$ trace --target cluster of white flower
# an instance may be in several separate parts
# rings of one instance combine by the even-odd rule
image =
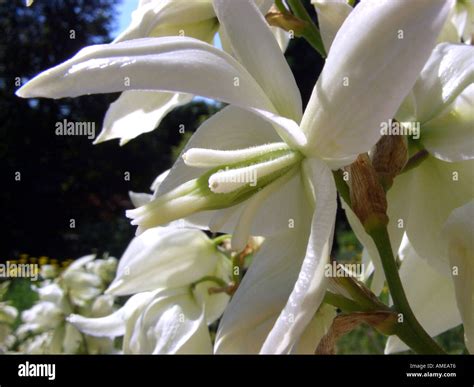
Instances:
[[[266,0],[141,0],[130,25],[113,43],[85,48],[69,60],[38,75],[16,92],[22,98],[63,98],[95,93],[123,92],[110,107],[96,143],[117,138],[123,143],[154,129],[169,111],[199,95],[229,104],[199,127],[170,171],[158,177],[152,187],[153,194],[131,194],[137,208],[126,212],[139,230],[121,259],[116,275],[105,296],[101,294],[102,275],[68,269],[57,282],[39,289],[41,302],[23,314],[18,333],[42,333],[22,344],[28,352],[47,347],[62,352],[75,352],[86,336],[89,352],[100,352],[113,338],[123,336],[123,353],[312,353],[323,350],[335,328],[336,308],[344,312],[347,305],[366,313],[383,311],[387,317],[398,311],[398,319],[371,320],[375,327],[390,336],[385,352],[401,351],[408,346],[419,352],[436,353],[442,350],[430,337],[463,323],[468,351],[474,351],[474,142],[474,48],[471,44],[474,18],[474,5],[468,1],[440,0],[363,0],[353,8],[344,0],[313,0],[319,20],[320,45],[315,37],[319,32],[294,0],[285,3]],[[363,245],[371,291],[362,283],[345,284],[326,277],[324,268],[330,261],[337,207],[338,191],[353,230]],[[297,85],[283,53],[292,35],[302,36],[328,56],[305,111]],[[381,124],[391,121],[420,123],[420,138],[381,135]],[[394,303],[393,311],[376,299],[386,280]],[[231,240],[222,248],[222,239],[210,240],[202,230],[222,233]],[[123,306],[113,312],[113,296],[132,295]],[[252,172],[257,178],[253,185],[235,178]],[[259,249],[252,245],[256,236],[264,238]],[[218,322],[215,339],[208,328]],[[402,259],[400,272],[393,255]],[[74,268],[87,267],[82,259]],[[91,342],[95,336],[107,341]]]
[[[134,294],[121,308],[111,315],[97,319],[86,318],[78,315],[71,316],[68,321],[87,334],[112,337],[123,336],[123,353],[212,353],[212,345],[208,326],[220,317],[228,304],[229,296],[225,291],[231,279],[231,262],[207,236],[204,232],[196,229],[181,229],[170,227],[156,227],[148,230],[133,240],[121,258],[115,279],[106,292],[117,296]],[[210,294],[213,288],[215,294]]]
[[[7,352],[11,348],[15,342],[15,338],[11,331],[13,331],[12,327],[18,315],[18,310],[7,302],[3,300],[9,286],[9,282],[5,282],[0,285],[0,354]]]
[[[17,351],[21,353],[37,354],[80,353],[98,354],[115,352],[113,340],[98,338],[82,334],[74,326],[67,322],[67,317],[73,313],[91,317],[100,317],[112,313],[116,308],[115,299],[112,295],[104,294],[105,290],[114,277],[117,266],[117,260],[112,257],[96,260],[94,255],[89,255],[78,259],[58,275],[43,279],[34,289],[37,293],[39,300],[29,309],[21,312],[21,322],[15,332]],[[51,267],[45,266],[42,271],[43,275],[47,274],[51,275]]]

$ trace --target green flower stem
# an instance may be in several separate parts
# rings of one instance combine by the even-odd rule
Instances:
[[[417,320],[411,309],[405,294],[402,283],[400,279],[397,265],[393,255],[390,241],[386,226],[379,226],[370,230],[369,234],[374,241],[380,256],[387,281],[396,311],[403,315],[403,322],[398,324],[396,328],[397,335],[414,350],[419,353],[434,354],[440,354],[444,353],[441,347],[434,341]]]
[[[307,27],[303,31],[302,35],[320,55],[324,58],[328,57],[327,56],[321,36],[319,30],[313,22],[310,16],[304,6],[300,0],[287,0],[287,2],[293,12],[295,16],[301,19],[307,23]]]
[[[288,11],[283,3],[283,1],[281,0],[275,0],[275,4],[279,11],[283,13],[288,13]]]

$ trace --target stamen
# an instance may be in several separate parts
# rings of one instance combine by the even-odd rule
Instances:
[[[217,150],[201,148],[192,148],[185,152],[182,157],[186,165],[193,167],[214,167],[222,165],[231,164],[243,161],[260,156],[266,153],[278,150],[288,149],[288,145],[283,142],[279,143],[274,143],[242,149],[234,150]]]
[[[171,222],[176,219],[183,218],[196,212],[208,205],[208,199],[205,197],[201,197],[193,195],[189,195],[170,199],[164,196],[158,197],[145,205],[135,209],[126,211],[126,216],[132,219],[131,225],[140,225],[140,230],[144,231],[148,228],[154,227]]]
[[[217,193],[229,193],[234,191],[247,185],[253,186],[257,186],[257,179],[273,173],[290,166],[299,160],[299,156],[295,153],[290,153],[283,156],[267,161],[244,167],[219,171],[209,177],[209,187],[212,192]]]

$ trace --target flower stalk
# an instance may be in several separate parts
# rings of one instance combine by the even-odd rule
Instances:
[[[444,353],[441,347],[434,341],[417,320],[409,304],[400,278],[396,261],[393,254],[387,227],[388,222],[386,193],[368,156],[363,154],[352,164],[347,168],[350,175],[349,186],[351,208],[360,220],[366,232],[373,240],[379,254],[392,298],[395,310],[401,318],[399,322],[393,328],[393,333],[397,334],[408,346],[418,353],[435,354]],[[360,294],[354,286],[358,284],[348,283],[341,284],[358,303],[365,307],[365,301],[368,297],[364,294]]]
[[[307,27],[303,30],[302,35],[310,44],[323,58],[327,58],[327,54],[319,31],[304,6],[300,0],[288,0],[287,2],[294,14],[299,18],[306,22],[307,22]]]
[[[374,241],[380,256],[387,281],[396,311],[402,314],[403,318],[403,322],[401,322],[396,330],[397,335],[408,345],[414,350],[419,353],[432,354],[441,354],[445,352],[442,349],[430,336],[419,323],[411,309],[402,284],[395,259],[393,255],[390,241],[387,229],[385,225],[381,225],[380,227],[372,228],[369,233]]]

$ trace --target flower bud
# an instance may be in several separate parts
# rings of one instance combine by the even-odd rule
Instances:
[[[227,259],[207,236],[203,231],[195,229],[184,229],[168,227],[156,227],[148,230],[132,240],[119,262],[116,278],[107,290],[107,294],[124,295],[154,290],[161,288],[172,288],[188,286],[197,281],[202,277],[215,275],[217,266]]]
[[[296,17],[290,13],[284,13],[280,11],[273,6],[265,16],[266,20],[270,26],[278,27],[286,31],[293,31],[296,36],[301,36],[303,32],[307,26],[306,22]]]
[[[372,157],[372,164],[378,176],[380,182],[386,191],[392,186],[393,180],[401,171],[405,165],[408,159],[408,149],[406,137],[399,135],[383,135],[374,147]]]
[[[375,311],[371,312],[356,312],[349,314],[340,315],[335,318],[328,332],[321,340],[316,351],[317,354],[335,354],[335,345],[338,339],[351,331],[363,323],[371,326],[383,334],[387,335],[391,335],[395,333],[397,322],[397,317],[396,313],[389,311]]]
[[[349,174],[349,186],[352,209],[358,217],[365,229],[369,233],[372,228],[381,224],[385,225],[388,224],[388,218],[386,214],[387,206],[386,194],[381,184],[379,183],[378,176],[367,154],[360,154],[354,163],[347,167]]]

